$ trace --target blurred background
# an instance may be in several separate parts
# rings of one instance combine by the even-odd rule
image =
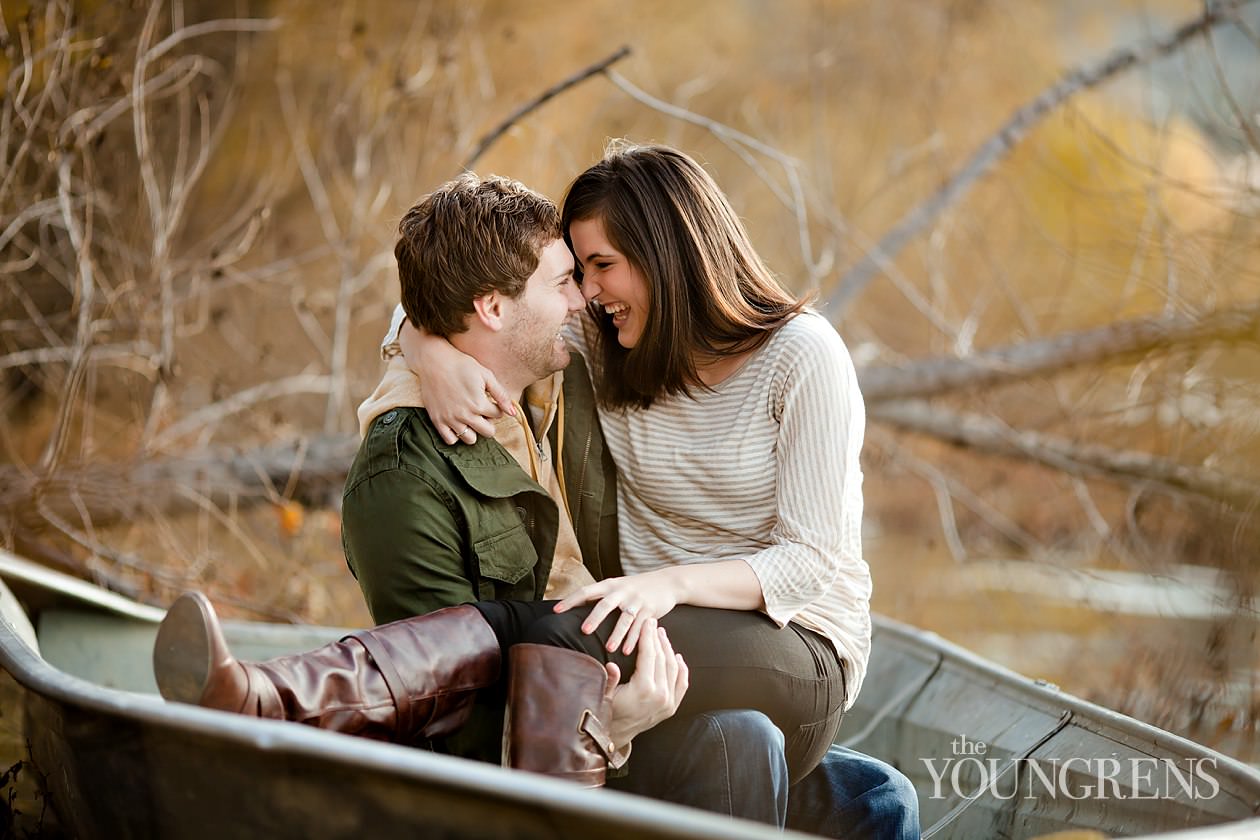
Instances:
[[[353,2],[0,2],[4,97],[0,118],[0,545],[158,606],[198,587],[237,616],[360,626],[369,620],[339,544],[340,485],[357,444],[354,410],[380,377],[377,343],[398,295],[392,253],[397,220],[417,198],[464,168],[513,176],[554,197],[616,137],[673,144],[702,160],[729,194],[766,261],[791,289],[815,293],[858,361],[868,406],[865,545],[880,613],[939,633],[1013,669],[1252,761],[1260,760],[1257,613],[1260,390],[1260,3],[1172,1],[812,0]]]

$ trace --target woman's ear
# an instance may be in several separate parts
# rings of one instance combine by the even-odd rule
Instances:
[[[488,329],[493,332],[500,331],[504,325],[504,298],[498,291],[493,291],[473,299],[474,308],[473,317],[477,319]]]

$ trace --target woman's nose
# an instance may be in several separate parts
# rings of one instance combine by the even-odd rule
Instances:
[[[596,281],[592,278],[583,281],[581,288],[581,293],[587,302],[595,300],[598,296],[601,290]]]
[[[570,283],[566,292],[567,302],[570,311],[577,311],[583,309],[586,303],[583,291],[574,284]]]

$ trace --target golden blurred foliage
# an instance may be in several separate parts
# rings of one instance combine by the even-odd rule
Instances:
[[[167,0],[139,3],[5,1],[0,65],[7,83],[0,134],[0,370],[4,371],[0,534],[3,544],[162,604],[190,585],[233,596],[243,612],[352,625],[366,616],[340,551],[338,468],[353,450],[354,408],[381,375],[377,344],[398,294],[391,255],[396,222],[417,198],[459,171],[485,135],[544,90],[628,44],[631,55],[517,119],[474,166],[478,172],[511,175],[559,199],[567,183],[618,137],[675,144],[702,160],[728,193],[767,262],[791,288],[828,298],[888,231],[929,203],[1011,116],[1077,67],[1204,12],[1191,0],[1035,3],[820,0],[667,0],[346,2]],[[1168,77],[1140,68],[1071,95],[897,250],[836,322],[863,372],[897,372],[924,358],[943,364],[1145,318],[1187,321],[1236,310],[1244,321],[1260,300],[1256,156],[1239,124],[1204,125],[1169,89]],[[1256,333],[1237,328],[1226,340],[1181,340],[927,396],[927,415],[984,417],[1001,428],[983,447],[881,420],[873,400],[866,455],[869,550],[883,607],[939,628],[942,615],[899,589],[915,565],[1003,554],[1152,569],[1176,562],[1205,562],[1236,578],[1240,605],[1256,587],[1254,505],[1222,503],[1212,477],[1246,482],[1260,467]],[[905,574],[880,578],[880,566],[911,543],[922,546]],[[1216,113],[1231,113],[1211,72],[1194,83]],[[174,489],[150,493],[152,474],[161,470]]]

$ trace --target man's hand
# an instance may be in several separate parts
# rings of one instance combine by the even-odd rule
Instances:
[[[474,359],[451,345],[446,339],[421,332],[405,320],[399,333],[399,342],[408,366],[419,377],[423,404],[440,437],[448,444],[453,444],[458,440],[468,444],[476,443],[477,436],[494,437],[494,421],[504,413],[515,415],[512,399],[493,374]]]
[[[673,715],[684,697],[689,684],[689,671],[681,655],[674,652],[664,629],[658,627],[654,619],[642,623],[637,642],[638,654],[634,676],[624,685],[618,685],[621,672],[615,663],[605,665],[608,676],[606,691],[612,702],[612,720],[609,726],[610,736],[619,752],[630,743],[634,737]]]

